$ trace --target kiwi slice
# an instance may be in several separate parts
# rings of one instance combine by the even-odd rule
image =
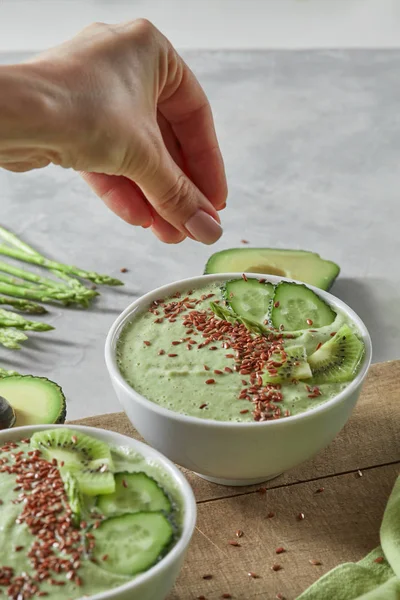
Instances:
[[[353,379],[361,362],[365,352],[365,348],[363,343],[351,329],[348,325],[343,325],[332,339],[322,345],[321,348],[308,357],[308,361],[312,371],[313,378],[313,382],[318,383],[349,382]]]
[[[295,379],[302,380],[312,378],[312,372],[307,360],[306,348],[302,346],[292,346],[285,350],[286,357],[283,359],[281,354],[274,354],[268,362],[267,369],[270,367],[270,372],[265,373],[263,376],[263,383],[280,383],[289,380]]]
[[[40,450],[43,456],[48,460],[56,459],[62,472],[70,471],[78,483],[81,493],[89,495],[112,493],[115,489],[114,477],[112,472],[114,469],[110,449],[104,442],[75,430],[64,428],[56,428],[35,433],[31,439],[31,447]]]
[[[71,471],[79,486],[81,493],[87,496],[97,496],[109,494],[113,494],[115,491],[115,481],[113,473],[109,471],[104,471],[85,469],[73,469]]]

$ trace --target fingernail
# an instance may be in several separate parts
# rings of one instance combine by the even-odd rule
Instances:
[[[220,238],[223,232],[222,228],[214,218],[203,210],[199,209],[186,223],[185,226],[191,235],[198,241],[208,245],[212,244]]]

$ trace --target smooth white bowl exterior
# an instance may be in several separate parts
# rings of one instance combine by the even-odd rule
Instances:
[[[23,427],[0,431],[0,447],[7,441],[13,440],[17,441],[31,436],[37,431],[59,427],[69,427],[97,438],[107,443],[131,448],[161,465],[164,470],[168,473],[177,486],[181,495],[184,515],[182,533],[180,539],[171,551],[156,565],[130,582],[116,588],[91,596],[91,600],[164,600],[171,590],[180,571],[194,530],[196,519],[196,502],[190,486],[182,474],[170,461],[148,446],[129,437],[105,430],[88,427],[63,425],[52,425],[50,426],[37,426]]]
[[[116,344],[122,329],[134,316],[158,298],[170,296],[177,291],[193,289],[212,282],[222,282],[242,275],[238,273],[203,276],[180,281],[158,289],[144,296],[129,306],[116,321],[109,332],[106,344],[106,362],[114,389],[121,404],[129,419],[146,441],[174,462],[193,471],[214,482],[227,485],[246,485],[267,480],[311,458],[330,443],[346,423],[357,401],[371,361],[372,348],[369,333],[360,318],[345,304],[330,294],[309,286],[313,290],[330,304],[339,308],[357,325],[366,347],[366,353],[362,367],[357,376],[344,391],[321,406],[299,415],[274,421],[247,423],[218,422],[186,416],[163,408],[141,396],[124,381],[116,362]],[[274,283],[281,281],[280,277],[265,275],[266,279]]]

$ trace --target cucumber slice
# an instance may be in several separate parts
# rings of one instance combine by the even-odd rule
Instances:
[[[336,317],[336,314],[329,305],[328,305],[311,290],[304,285],[288,282],[281,282],[276,288],[271,316],[272,325],[277,329],[282,328],[286,331],[295,331],[311,329],[317,329],[324,326],[330,325]]]
[[[272,303],[274,295],[274,286],[270,283],[260,283],[258,279],[237,279],[226,282],[224,291],[225,299],[235,313],[241,317],[262,324],[267,324],[272,307]]]
[[[93,531],[96,543],[94,553],[96,558],[103,569],[122,575],[131,576],[147,570],[157,562],[167,551],[173,539],[174,533],[172,526],[164,514],[155,512],[141,512],[110,518],[102,522],[99,528]]]
[[[156,481],[141,471],[134,473],[117,473],[115,476],[115,493],[104,495],[100,497],[97,504],[98,509],[106,516],[112,516],[140,512],[157,512],[162,511],[169,513],[172,507],[170,501]]]
[[[65,422],[66,414],[66,404],[65,397],[61,388],[55,383],[45,378],[30,376],[17,376],[19,375],[0,378],[0,396],[4,397],[12,407],[16,416],[15,427],[38,424],[61,424]]]
[[[304,346],[292,346],[285,350],[286,357],[283,360],[281,354],[274,354],[268,362],[267,367],[268,372],[263,375],[263,383],[280,383],[285,381],[294,379],[301,380],[312,378],[312,372],[307,360],[306,350]]]

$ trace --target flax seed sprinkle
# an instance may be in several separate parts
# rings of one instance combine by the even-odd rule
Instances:
[[[14,476],[17,486],[16,497],[11,502],[16,505],[20,505],[22,509],[16,521],[16,525],[24,525],[34,538],[27,555],[33,574],[17,573],[10,567],[0,565],[0,587],[7,586],[6,594],[10,600],[28,600],[35,597],[43,597],[49,594],[39,588],[44,581],[55,587],[64,586],[69,579],[80,587],[83,583],[78,574],[83,558],[90,558],[95,545],[94,538],[87,542],[86,531],[75,527],[73,521],[73,515],[68,503],[64,488],[64,484],[57,466],[57,461],[50,462],[43,459],[39,450],[22,451],[16,452],[21,446],[12,442],[8,443],[0,448],[0,453],[6,454],[0,462],[0,472]],[[14,548],[17,553],[25,549],[22,545]],[[77,443],[75,436],[71,436],[72,443]],[[56,580],[57,575],[65,578]]]

